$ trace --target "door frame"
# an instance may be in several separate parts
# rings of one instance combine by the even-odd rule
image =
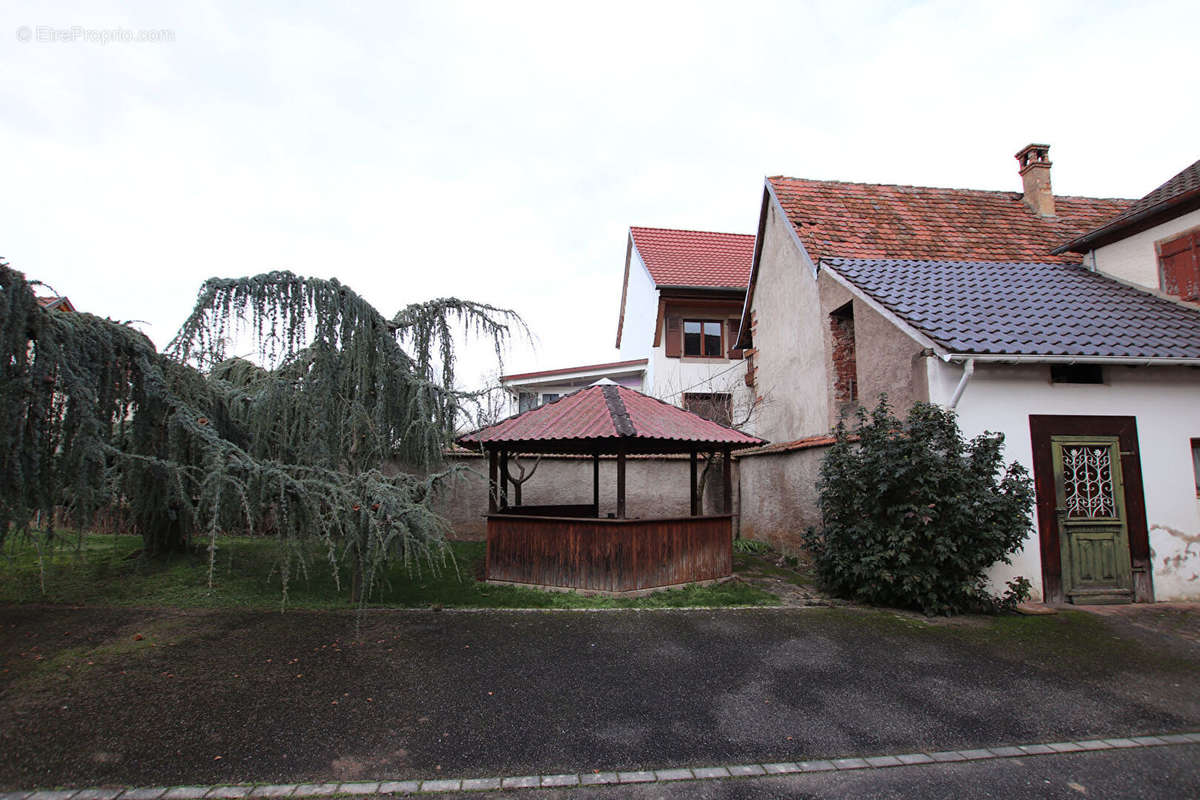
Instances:
[[[1065,597],[1062,574],[1062,561],[1056,509],[1057,503],[1051,437],[1055,435],[1114,436],[1118,437],[1134,597],[1134,602],[1153,602],[1153,588],[1148,533],[1136,421],[1133,416],[1029,415],[1036,497],[1036,512],[1042,568],[1043,594],[1046,603],[1064,603]]]

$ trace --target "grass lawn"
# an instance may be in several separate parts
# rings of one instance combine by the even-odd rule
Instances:
[[[44,560],[44,582],[36,551],[29,543],[9,542],[0,554],[0,603],[35,603],[265,609],[280,607],[283,598],[278,545],[273,540],[230,537],[219,539],[212,589],[208,585],[208,552],[181,554],[157,561],[138,556],[141,540],[136,536],[63,533],[63,540]],[[485,554],[484,542],[451,542],[447,557],[433,567],[424,563],[410,572],[401,565],[392,566],[381,589],[367,603],[371,607],[574,608],[605,607],[646,608],[693,606],[745,606],[777,604],[777,598],[768,592],[737,580],[711,586],[689,586],[635,598],[587,597],[571,592],[550,592],[518,587],[488,585],[477,580]],[[293,562],[288,583],[287,607],[314,609],[351,608],[349,569],[342,567],[338,587],[325,552],[315,548],[307,553],[304,568]],[[759,557],[740,553],[735,556],[735,569]]]

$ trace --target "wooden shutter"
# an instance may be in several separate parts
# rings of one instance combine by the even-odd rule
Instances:
[[[1170,241],[1162,243],[1159,247],[1160,256],[1162,289],[1166,293],[1188,301],[1200,301],[1200,231],[1193,231]]]
[[[680,317],[676,316],[668,316],[666,321],[665,342],[665,352],[667,357],[672,358],[677,358],[681,357],[682,351],[682,322]]]
[[[739,359],[743,358],[743,351],[736,348],[737,339],[740,328],[740,319],[736,318],[731,318],[727,320],[726,328],[727,330],[727,357],[731,359]]]

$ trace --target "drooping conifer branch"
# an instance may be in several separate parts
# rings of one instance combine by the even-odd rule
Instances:
[[[279,539],[284,586],[311,542],[319,541],[334,567],[346,560],[353,565],[356,598],[364,598],[391,558],[413,564],[439,552],[445,525],[430,509],[430,499],[451,471],[440,469],[440,453],[454,431],[460,396],[454,390],[454,331],[458,325],[491,340],[499,353],[512,325],[525,328],[513,312],[453,299],[409,307],[390,321],[344,284],[276,272],[240,279],[211,279],[202,286],[195,308],[164,355],[132,327],[86,314],[50,312],[40,306],[22,274],[0,263],[0,355],[2,362],[0,454],[0,544],[9,530],[29,531],[30,521],[40,510],[48,520],[60,508],[82,522],[104,506],[127,506],[149,554],[186,546],[198,532],[213,546],[219,532],[265,533]],[[226,355],[239,332],[265,366]]]

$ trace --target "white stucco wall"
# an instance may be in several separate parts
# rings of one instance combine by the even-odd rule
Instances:
[[[1005,433],[1006,461],[1018,460],[1033,474],[1030,414],[1132,416],[1136,418],[1156,601],[1200,600],[1200,501],[1196,496],[1189,438],[1200,437],[1200,370],[1184,367],[1105,367],[1105,385],[1051,384],[1046,365],[1019,366],[978,364],[957,408],[961,429],[968,438],[987,430]],[[1006,581],[1019,574],[1031,580],[1040,598],[1042,580],[1036,521],[1025,546],[1012,565],[997,565],[990,573],[995,588],[1002,589]],[[932,402],[948,403],[962,374],[962,366],[929,358],[929,391]]]
[[[750,307],[757,321],[754,333],[757,390],[762,401],[758,436],[779,442],[827,432],[830,426],[830,408],[826,366],[825,327],[821,322],[821,298],[813,264],[791,231],[791,225],[773,200],[767,206],[757,283]]]
[[[1097,249],[1089,254],[1086,262],[1098,271],[1120,279],[1156,290],[1160,288],[1158,255],[1155,247],[1156,243],[1200,226],[1200,210],[1196,210],[1129,237]]]
[[[652,349],[650,363],[654,367],[647,373],[653,375],[653,382],[648,381],[649,394],[677,406],[683,406],[682,393],[726,393],[731,394],[734,422],[750,417],[750,424],[740,426],[748,433],[754,433],[754,417],[749,406],[753,399],[750,389],[745,384],[745,360],[673,358],[666,357],[665,348],[661,342],[659,346]]]
[[[631,248],[628,269],[628,283],[625,294],[624,320],[619,351],[621,361],[648,357],[657,317],[658,292],[636,248]]]

